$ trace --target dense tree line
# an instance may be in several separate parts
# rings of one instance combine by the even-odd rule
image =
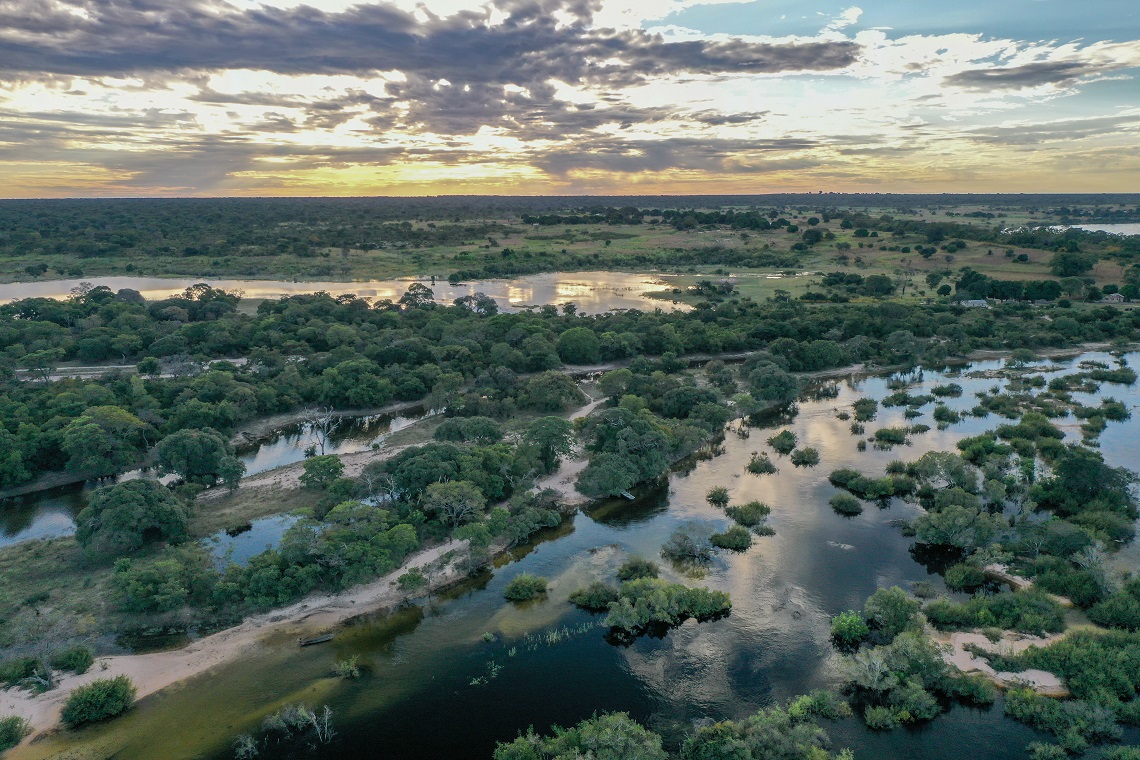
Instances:
[[[798,303],[734,301],[700,305],[692,314],[629,311],[587,316],[551,307],[500,315],[491,299],[465,298],[453,307],[433,304],[428,288],[417,284],[397,303],[315,294],[262,302],[254,315],[237,311],[237,296],[199,285],[179,297],[148,302],[132,292],[93,288],[64,301],[31,298],[0,307],[0,364],[6,376],[0,389],[3,455],[0,459],[0,488],[19,484],[42,472],[67,469],[90,477],[114,474],[147,461],[158,441],[180,430],[209,428],[226,435],[248,420],[314,403],[348,410],[422,399],[454,416],[508,417],[519,409],[550,411],[575,398],[578,391],[558,369],[563,366],[657,356],[769,350],[768,370],[821,370],[857,361],[891,364],[937,361],[978,348],[1033,348],[1134,338],[1140,315],[1111,308],[1059,311],[1049,321],[1030,308],[1012,304],[989,310],[966,311],[951,305],[917,307],[889,303],[836,308]],[[48,378],[61,361],[138,363],[142,374],[35,383],[15,379],[17,367]],[[760,396],[780,397],[780,378],[775,375]],[[204,472],[223,479],[229,470],[215,468]],[[205,360],[229,356],[246,363]]]

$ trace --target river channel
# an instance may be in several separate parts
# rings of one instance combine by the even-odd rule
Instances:
[[[697,721],[743,716],[811,689],[836,685],[838,658],[828,640],[829,617],[859,605],[878,587],[926,581],[945,591],[940,574],[947,559],[918,552],[891,522],[915,517],[919,508],[896,499],[885,510],[870,506],[856,518],[837,515],[826,503],[835,490],[825,478],[833,468],[852,467],[877,475],[891,459],[913,460],[928,450],[953,450],[956,441],[1005,422],[999,417],[973,418],[939,431],[926,405],[919,419],[904,420],[902,408],[882,409],[866,430],[923,423],[932,428],[891,451],[857,450],[858,439],[836,415],[861,397],[881,399],[891,392],[884,377],[851,377],[807,395],[788,411],[748,429],[747,439],[731,432],[712,455],[680,466],[660,483],[637,489],[636,500],[597,503],[502,561],[496,569],[449,592],[390,614],[364,615],[327,645],[300,650],[286,635],[264,642],[254,654],[140,703],[131,713],[108,724],[62,734],[18,751],[18,758],[231,758],[233,737],[256,729],[263,717],[290,702],[331,707],[337,735],[330,744],[293,755],[294,749],[268,748],[261,757],[366,758],[487,760],[497,740],[509,740],[520,730],[572,724],[601,710],[625,710],[674,741]],[[771,505],[774,536],[759,538],[746,553],[723,553],[698,577],[664,564],[665,576],[730,592],[734,602],[731,616],[700,624],[690,621],[660,638],[641,638],[628,647],[610,644],[595,617],[568,604],[568,593],[594,579],[612,581],[614,569],[631,554],[655,558],[667,535],[686,520],[706,520],[726,528],[724,513],[709,506],[703,497],[715,484],[727,486],[735,503],[756,499]],[[836,746],[851,746],[860,758],[1023,758],[1026,743],[1048,738],[1002,716],[1001,701],[989,709],[954,706],[933,722],[885,733],[870,732],[855,718],[827,726]],[[968,375],[1002,366],[991,360],[957,371],[925,372],[911,393],[954,381],[965,388],[962,397],[946,399],[950,407],[963,412],[976,405],[975,393],[1006,381]],[[1128,423],[1111,423],[1100,439],[1105,458],[1114,465],[1140,468],[1140,451]],[[819,466],[803,470],[771,452],[764,439],[785,427],[822,454]],[[501,594],[507,582],[521,572],[539,573],[553,582],[546,600],[520,607],[506,602]],[[1041,363],[1046,377],[1078,371],[1079,360],[1116,361],[1099,353]],[[744,470],[753,451],[770,451],[779,473],[755,477]],[[355,654],[364,668],[362,678],[344,681],[331,675],[335,662]],[[1133,409],[1140,401],[1140,388],[1104,384],[1099,395],[1118,398]],[[1080,436],[1072,417],[1059,421],[1070,440]]]

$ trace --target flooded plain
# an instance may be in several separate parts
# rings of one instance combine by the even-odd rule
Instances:
[[[262,719],[288,702],[331,707],[337,734],[330,743],[294,755],[295,748],[266,748],[261,757],[366,758],[489,758],[497,740],[510,740],[520,730],[572,724],[601,710],[625,710],[674,741],[696,722],[744,715],[814,688],[837,685],[837,656],[828,639],[828,619],[842,610],[859,607],[876,588],[925,581],[945,592],[940,574],[950,558],[922,552],[891,523],[916,517],[919,507],[898,500],[850,518],[835,513],[826,502],[836,492],[825,476],[841,466],[879,475],[891,459],[913,460],[930,450],[953,450],[957,441],[1004,423],[1002,417],[974,418],[939,430],[927,404],[920,419],[905,420],[902,408],[882,408],[866,430],[923,423],[932,427],[892,450],[857,449],[860,438],[836,415],[861,397],[881,399],[891,392],[884,377],[849,377],[807,394],[798,404],[746,428],[747,438],[731,432],[717,449],[636,490],[636,499],[597,503],[508,556],[495,569],[448,592],[388,614],[363,615],[325,646],[300,649],[286,636],[268,640],[250,656],[148,699],[115,722],[59,735],[16,752],[16,758],[232,758],[234,736],[256,730]],[[593,580],[613,580],[614,569],[632,554],[660,560],[659,546],[683,521],[702,520],[727,528],[729,521],[703,497],[715,485],[727,486],[735,503],[757,499],[771,505],[774,536],[760,538],[744,553],[724,552],[700,574],[663,564],[666,577],[729,592],[734,602],[731,616],[700,624],[690,621],[660,638],[644,637],[625,647],[609,643],[595,616],[577,609],[566,601],[570,591]],[[1047,737],[1003,717],[1001,702],[989,708],[954,707],[932,722],[890,732],[870,732],[855,718],[827,726],[837,746],[851,746],[863,758],[1023,758],[1026,743]],[[1007,382],[970,374],[1002,367],[994,360],[953,372],[924,372],[912,394],[952,381],[964,387],[962,397],[945,399],[954,410],[967,411],[976,405],[975,393]],[[1129,424],[1109,423],[1100,447],[1112,465],[1140,468],[1140,452]],[[768,448],[765,438],[785,428],[822,455],[815,468],[796,468]],[[547,599],[518,607],[502,599],[503,586],[522,571],[542,575],[553,581]],[[770,452],[780,472],[756,477],[744,469],[754,451]],[[1099,395],[1116,397],[1133,409],[1140,400],[1140,388],[1104,384]],[[357,655],[364,671],[359,679],[342,680],[332,675],[336,661]],[[1079,360],[1116,361],[1108,354],[1086,354],[1043,373],[1047,376],[1076,372]],[[1081,434],[1072,417],[1058,421],[1071,440]]]

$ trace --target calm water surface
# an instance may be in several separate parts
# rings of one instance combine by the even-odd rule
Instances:
[[[615,309],[686,309],[690,307],[647,297],[647,293],[662,290],[666,283],[655,275],[592,271],[544,273],[509,279],[494,279],[451,284],[446,279],[414,278],[344,282],[340,281],[284,281],[205,278],[97,277],[85,279],[48,280],[0,284],[0,304],[31,297],[65,298],[82,283],[107,287],[115,291],[125,288],[137,290],[147,299],[161,299],[180,294],[189,286],[201,282],[229,291],[241,291],[249,299],[277,299],[282,297],[323,291],[333,295],[352,294],[376,300],[397,300],[415,281],[431,287],[438,302],[450,304],[457,298],[481,292],[495,299],[502,309],[511,311],[534,305],[575,303],[581,312],[599,313]]]
[[[915,517],[919,508],[896,500],[886,510],[871,506],[854,519],[835,514],[826,503],[834,491],[825,474],[844,465],[878,474],[891,459],[914,460],[926,451],[954,449],[955,441],[1001,424],[1001,418],[977,419],[912,437],[912,444],[889,451],[856,452],[856,439],[835,413],[863,395],[881,400],[889,391],[884,378],[850,379],[838,385],[836,398],[802,399],[797,410],[742,439],[730,433],[720,454],[675,471],[660,485],[639,489],[637,501],[602,502],[553,530],[491,572],[449,593],[392,614],[359,619],[327,646],[298,650],[290,633],[282,633],[246,658],[143,703],[123,719],[39,743],[16,757],[114,757],[120,760],[151,758],[229,758],[234,735],[255,730],[265,715],[290,702],[332,706],[338,736],[305,758],[488,758],[496,740],[507,740],[530,724],[542,732],[554,724],[572,724],[598,710],[627,710],[674,741],[696,721],[742,716],[811,689],[836,684],[838,659],[828,641],[828,618],[842,610],[857,607],[878,587],[927,581],[944,590],[938,571],[947,559],[918,554],[890,521]],[[665,566],[667,577],[731,592],[734,604],[730,617],[700,625],[690,621],[662,638],[642,638],[626,648],[607,643],[595,617],[568,604],[568,593],[594,579],[612,580],[615,568],[633,553],[652,558],[671,531],[687,519],[707,520],[727,528],[724,514],[708,506],[703,496],[713,485],[726,485],[737,503],[757,498],[771,505],[775,536],[760,538],[747,553],[724,553],[697,579]],[[851,746],[861,758],[1024,758],[1024,745],[1043,736],[1002,716],[1000,703],[989,710],[956,707],[930,724],[889,733],[872,733],[853,718],[828,727],[837,746]],[[778,456],[779,474],[756,477],[744,471],[752,451],[769,451],[764,439],[784,426],[795,431],[802,445],[818,448],[823,460],[815,469],[797,469]],[[517,607],[502,600],[503,586],[520,572],[538,573],[553,581],[546,601]],[[1116,465],[1140,466],[1130,424],[1111,423],[1101,439],[1106,458]],[[974,392],[1006,382],[927,371],[913,392],[953,380],[967,391],[947,404],[962,411],[975,406]],[[904,421],[902,409],[883,409],[866,430],[923,422],[934,426],[931,403],[920,420]],[[354,654],[365,667],[361,679],[345,682],[330,675],[335,661]],[[1140,404],[1138,389],[1104,385],[1101,393]],[[999,362],[975,364],[971,371],[999,368]],[[552,643],[543,637],[557,629],[565,632]],[[1106,354],[1081,357],[1112,362]]]

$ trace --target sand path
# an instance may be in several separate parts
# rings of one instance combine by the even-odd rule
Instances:
[[[351,618],[397,605],[410,595],[395,584],[398,577],[411,568],[427,566],[447,559],[448,554],[466,551],[466,541],[453,541],[412,554],[402,567],[375,581],[343,593],[311,596],[292,605],[249,618],[239,625],[200,639],[182,649],[157,653],[101,657],[87,674],[63,676],[56,689],[37,695],[21,690],[0,691],[0,715],[22,715],[31,725],[34,731],[27,741],[57,725],[63,704],[74,689],[97,679],[126,675],[134,682],[140,699],[169,686],[233,660],[268,637],[291,629],[300,635],[322,632]],[[435,573],[432,585],[445,585],[458,576],[459,571],[450,566],[448,572]]]

